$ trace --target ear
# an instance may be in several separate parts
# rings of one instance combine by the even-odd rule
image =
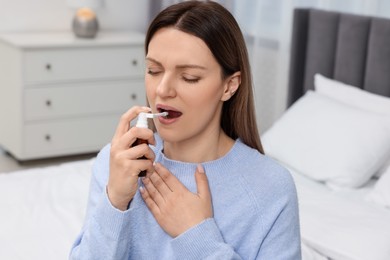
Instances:
[[[236,72],[227,78],[225,82],[223,96],[222,94],[221,101],[226,101],[230,99],[236,92],[240,86],[241,82],[241,72],[240,71]]]

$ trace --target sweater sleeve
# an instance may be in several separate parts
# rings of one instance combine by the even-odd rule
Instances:
[[[123,233],[130,226],[128,214],[131,214],[132,209],[123,212],[118,210],[111,205],[106,192],[106,185],[108,178],[109,166],[109,153],[110,147],[106,146],[99,154],[92,169],[92,173],[89,198],[86,216],[82,230],[80,234],[77,238],[72,247],[70,255],[70,259],[127,259],[129,247],[129,236]]]
[[[264,195],[264,200],[269,200],[268,207],[272,213],[266,215],[264,220],[267,224],[267,231],[258,254],[257,259],[270,259],[293,260],[297,260],[301,259],[301,252],[298,202],[295,185],[291,176],[288,171],[284,171],[285,173],[283,179],[278,179],[276,186],[270,186],[273,188],[273,192],[268,193],[274,195],[267,198]],[[273,176],[275,179],[275,174]]]
[[[211,218],[204,221],[172,240],[171,243],[176,259],[224,259],[228,260],[237,259],[242,259],[234,250],[231,246],[224,242],[223,238],[213,218]]]

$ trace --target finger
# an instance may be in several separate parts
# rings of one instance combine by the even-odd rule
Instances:
[[[171,172],[162,165],[160,163],[156,163],[154,166],[154,167],[156,171],[172,192],[177,191],[179,191],[183,189],[187,190],[187,189]]]
[[[144,159],[138,159],[134,161],[135,167],[136,165],[136,169],[137,177],[142,171],[146,171],[146,173],[150,173],[154,172],[153,163],[152,161]]]
[[[110,155],[110,163],[117,163],[121,164],[125,169],[129,169],[130,172],[138,173],[141,171],[146,170],[149,172],[155,172],[154,168],[153,163],[155,156],[153,151],[147,145],[143,145],[143,146],[121,151]],[[143,155],[147,159],[140,159]]]
[[[155,154],[151,148],[146,144],[142,144],[132,147],[133,148],[129,149],[129,152],[131,152],[131,158],[137,159],[143,157],[145,157],[152,162],[153,162],[155,158]]]
[[[157,206],[162,205],[165,203],[165,200],[148,177],[144,178],[143,177],[142,181],[144,185],[145,189],[148,193],[150,198],[155,202]]]
[[[129,176],[137,177],[137,179],[139,175],[142,171],[146,171],[148,173],[154,172],[153,164],[152,161],[143,159],[137,159],[139,160],[135,160],[131,161],[131,164],[128,168],[127,166],[126,174],[131,175]]]
[[[139,188],[142,197],[145,203],[149,209],[155,217],[159,214],[160,214],[160,210],[156,203],[155,202],[151,197],[149,193],[145,188],[141,187],[140,186],[140,190]]]
[[[117,139],[118,140],[117,145],[118,147],[122,149],[126,149],[134,145],[136,145],[135,143],[137,139],[139,139],[145,142],[146,140],[146,143],[154,145],[155,143],[154,134],[152,130],[150,129],[144,128],[132,127],[127,132]]]
[[[118,150],[119,151],[121,151],[125,153],[126,154],[126,158],[131,159],[135,159],[140,158],[144,156],[148,159],[154,161],[155,155],[153,151],[149,145],[145,143],[141,143],[132,147],[128,147],[122,145],[124,144],[120,144],[120,148],[118,143],[116,147],[114,148]]]
[[[137,115],[141,112],[150,112],[151,110],[150,108],[146,107],[135,106],[131,108],[121,116],[121,117],[114,135],[113,139],[116,139],[124,134],[129,130],[130,126],[130,122],[137,117]]]
[[[151,174],[149,178],[155,187],[163,197],[165,197],[173,193],[161,177],[157,172],[155,172]]]
[[[206,199],[210,199],[211,198],[209,186],[207,177],[204,170],[203,166],[200,164],[198,164],[196,171],[195,176],[197,187],[197,192],[199,196]]]

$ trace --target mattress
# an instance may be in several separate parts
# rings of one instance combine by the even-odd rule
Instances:
[[[377,260],[386,260],[390,259],[390,210],[375,204],[368,200],[367,196],[372,189],[375,183],[374,179],[370,181],[364,186],[358,189],[345,189],[337,190],[331,189],[322,183],[314,181],[291,169],[290,170],[296,184],[298,195],[300,215],[301,234],[303,246],[302,248],[304,259],[322,259],[318,256],[324,256],[333,259],[343,259],[364,260],[368,259]]]
[[[93,159],[61,164],[55,166],[25,170],[9,173],[0,174],[0,243],[1,247],[0,254],[0,259],[25,260],[49,260],[54,259],[58,260],[67,259],[73,242],[80,231],[83,222],[88,196],[89,183]]]

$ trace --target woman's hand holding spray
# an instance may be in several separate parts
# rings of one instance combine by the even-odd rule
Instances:
[[[131,127],[130,129],[130,122],[136,118],[141,112],[147,113],[151,111],[149,107],[133,107],[122,115],[111,143],[110,158],[110,171],[107,189],[107,194],[112,205],[118,209],[123,211],[127,209],[130,202],[134,196],[138,188],[138,176],[141,171],[154,172],[153,163],[155,155],[149,146],[145,143],[132,147],[132,144],[138,139],[146,140],[150,144],[155,144],[153,131],[147,128]],[[137,160],[144,156],[147,160]]]

